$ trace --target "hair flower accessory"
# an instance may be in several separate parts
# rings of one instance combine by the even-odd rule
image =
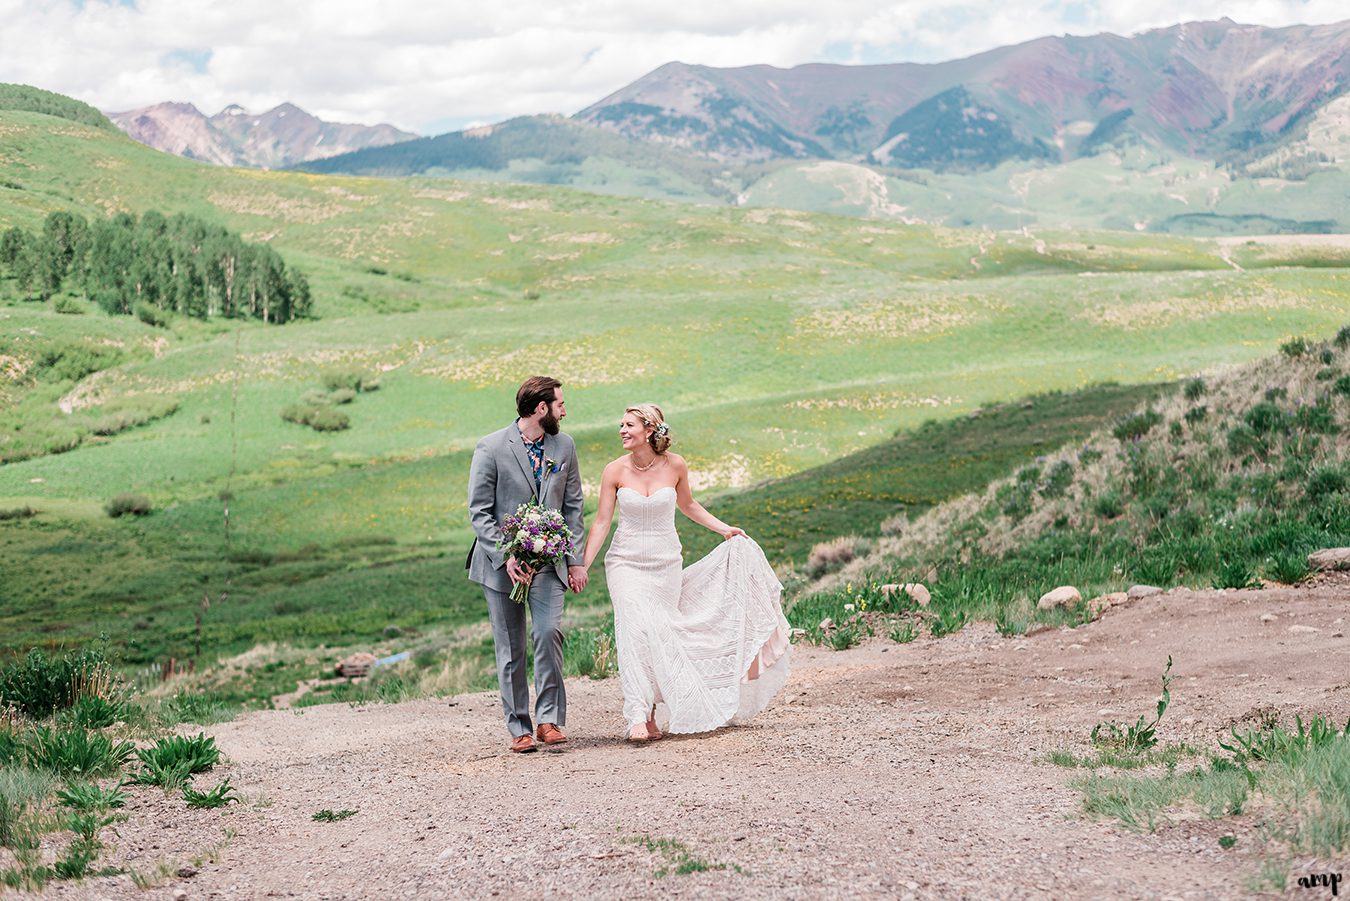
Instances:
[[[665,437],[669,432],[668,424],[662,423],[656,427],[655,434],[658,437]]]

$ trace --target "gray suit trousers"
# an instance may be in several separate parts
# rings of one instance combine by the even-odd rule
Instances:
[[[534,722],[565,725],[566,709],[561,622],[566,587],[552,569],[545,569],[535,574],[528,597],[535,677],[536,713]],[[526,604],[518,604],[510,600],[509,591],[500,591],[484,583],[484,589],[494,641],[502,704],[510,734],[514,737],[533,732],[526,667]]]

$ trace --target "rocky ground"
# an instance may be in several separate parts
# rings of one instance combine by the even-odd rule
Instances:
[[[1092,724],[1103,719],[1130,720],[1153,709],[1167,655],[1174,657],[1172,699],[1159,738],[1211,747],[1232,722],[1254,723],[1269,711],[1350,717],[1350,576],[1342,574],[1294,589],[1170,592],[1113,607],[1091,625],[1006,640],[984,623],[943,639],[897,644],[879,638],[846,652],[794,646],[792,677],[783,695],[753,725],[635,747],[624,743],[618,680],[570,682],[570,742],[560,750],[518,756],[507,753],[498,700],[490,692],[385,706],[331,706],[255,713],[212,728],[245,801],[222,811],[195,811],[155,790],[135,789],[129,818],[109,840],[111,863],[161,875],[155,888],[138,889],[128,875],[55,886],[48,894],[84,898],[486,898],[530,895],[569,898],[1228,898],[1248,896],[1262,858],[1255,813],[1218,822],[1180,813],[1152,834],[1084,817],[1075,772],[1048,764],[1046,753],[1059,747],[1085,753]],[[1290,897],[1330,897],[1330,889],[1299,889],[1295,879],[1306,872],[1350,872],[1348,860],[1291,862]],[[320,809],[357,811],[339,823],[312,820]],[[1231,831],[1239,843],[1225,852],[1216,839]]]

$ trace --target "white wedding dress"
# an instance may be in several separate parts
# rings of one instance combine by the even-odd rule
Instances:
[[[630,728],[645,722],[654,704],[664,705],[664,730],[673,733],[698,733],[746,720],[763,709],[782,687],[788,675],[789,628],[780,605],[781,586],[760,547],[748,537],[734,537],[684,571],[675,523],[676,491],[672,486],[659,489],[650,496],[622,486],[618,491],[619,524],[604,561],[608,587],[614,606],[619,675],[624,697],[624,715]]]

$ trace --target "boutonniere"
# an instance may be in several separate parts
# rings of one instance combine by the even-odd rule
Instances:
[[[545,458],[544,463],[546,471],[550,474],[556,474],[561,471],[562,465],[557,461],[550,458]]]

